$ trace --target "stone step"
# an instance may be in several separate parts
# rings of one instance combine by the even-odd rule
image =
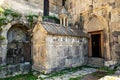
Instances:
[[[88,66],[97,67],[103,67],[104,65],[104,59],[102,58],[90,57],[92,58],[88,58],[87,66],[88,64]]]

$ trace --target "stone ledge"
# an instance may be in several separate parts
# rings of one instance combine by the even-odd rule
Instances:
[[[31,67],[31,64],[28,62],[24,62],[26,63],[21,63],[13,65],[7,65],[0,68],[0,78],[4,78],[18,75],[22,74],[26,74],[30,71]]]

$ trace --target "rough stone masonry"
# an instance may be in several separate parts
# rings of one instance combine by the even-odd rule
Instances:
[[[81,30],[77,30],[70,28],[71,27],[65,28],[65,27],[58,24],[46,22],[39,22],[35,27],[33,31],[33,49],[32,49],[34,65],[33,63],[33,69],[41,71],[45,73],[49,73],[55,71],[56,71],[67,68],[75,67],[80,66],[86,64],[87,58],[88,46],[87,35],[80,31]],[[82,34],[79,34],[80,33]]]

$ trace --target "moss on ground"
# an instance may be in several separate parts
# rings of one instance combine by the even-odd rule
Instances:
[[[54,72],[50,74],[45,75],[48,76],[44,78],[50,78],[58,76],[61,76],[70,72],[75,72],[82,69],[83,68],[93,68],[95,67],[84,66],[80,66],[82,67],[70,68],[66,69],[56,72]],[[114,74],[115,70],[111,70],[110,68],[106,67],[103,67],[99,68],[94,68],[99,70],[91,74],[92,75],[98,78],[99,78],[103,77],[107,75]],[[32,75],[32,73],[29,73],[29,74],[14,76],[16,77],[12,77],[1,79],[0,80],[36,80],[38,75],[36,76]],[[74,78],[71,77],[69,80],[80,80],[85,76],[78,75],[80,76],[78,76]],[[45,79],[41,78],[39,79],[43,80]]]
[[[71,80],[80,80],[85,76],[79,76],[77,77],[68,79]]]
[[[14,77],[10,77],[1,79],[0,80],[36,80],[37,78],[37,77],[31,74],[26,74],[22,75],[19,75]]]

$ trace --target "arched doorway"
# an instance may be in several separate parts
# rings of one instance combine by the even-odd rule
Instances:
[[[6,63],[8,64],[19,63],[26,62],[30,61],[30,42],[29,37],[27,33],[27,27],[21,24],[16,24],[14,25],[8,30],[7,35],[8,42],[7,49],[7,54]]]
[[[85,22],[84,27],[85,31],[89,34],[89,55],[88,53],[89,57],[92,57],[103,58],[107,60],[110,59],[110,55],[111,55],[110,51],[109,40],[109,33],[110,35],[109,31],[108,24],[105,18],[99,15],[93,14],[89,17],[88,17],[86,21]]]
[[[94,57],[102,58],[103,56],[103,30],[99,30],[101,31],[97,31],[89,32],[90,36],[89,43],[89,47],[91,55],[90,53],[89,56]]]

